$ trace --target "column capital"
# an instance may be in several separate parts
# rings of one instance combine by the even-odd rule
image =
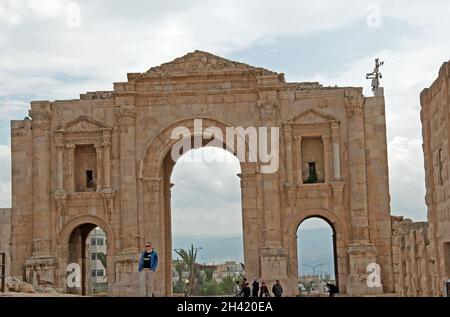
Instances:
[[[331,138],[331,136],[329,135],[322,135],[321,137],[324,142],[326,142],[330,140]]]
[[[33,119],[31,120],[42,121],[50,121],[51,119],[51,111],[47,109],[33,109],[29,110],[29,116]]]
[[[154,177],[150,178],[141,178],[141,180],[143,183],[146,190],[150,190],[154,192],[158,192],[161,190],[161,186],[162,178],[160,177]]]
[[[289,125],[283,125],[283,130],[284,138],[286,143],[292,142],[292,127]]]
[[[29,115],[32,119],[32,126],[34,131],[39,130],[49,130],[50,128],[51,116],[52,115],[50,110],[44,109],[32,109],[30,110],[29,111]]]
[[[257,107],[260,115],[261,123],[264,124],[275,124],[277,121],[279,113],[279,103],[277,99],[269,100],[264,99],[260,99],[257,103]]]
[[[76,145],[74,144],[66,144],[66,148],[70,150],[71,149],[73,149],[73,151],[76,147]]]
[[[292,128],[291,124],[283,124],[283,131],[288,132],[286,133],[291,133],[292,129]]]
[[[135,125],[135,121],[137,114],[137,112],[135,106],[131,105],[127,106],[122,106],[115,109],[114,112],[115,115],[118,120],[119,126],[121,128],[127,128]]]
[[[339,142],[340,138],[340,125],[339,121],[332,121],[331,124],[331,135],[334,143],[335,143]]]
[[[241,183],[241,188],[251,187],[255,187],[256,173],[253,173],[249,172],[251,173],[242,173],[238,174],[239,179],[240,177]]]
[[[332,121],[331,122],[331,129],[332,131],[335,130],[339,129],[340,125],[340,122],[336,120]]]
[[[345,106],[348,118],[349,117],[361,116],[363,115],[364,105],[364,97],[362,93],[358,93],[354,91],[349,90],[345,90]]]

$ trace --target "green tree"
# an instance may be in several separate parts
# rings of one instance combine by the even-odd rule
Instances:
[[[174,268],[179,277],[178,281],[175,282],[173,286],[173,292],[176,293],[183,293],[185,288],[185,284],[183,278],[183,273],[186,269],[186,263],[182,260],[177,259],[173,261]]]
[[[214,278],[213,277],[215,270],[213,267],[207,267],[203,270],[205,274],[206,281],[210,281]]]
[[[207,296],[218,296],[227,294],[223,291],[223,290],[220,284],[215,280],[208,280],[210,281],[205,281],[203,285],[202,286],[202,295]]]
[[[234,286],[236,282],[231,276],[227,276],[221,281],[220,286],[223,292],[228,295],[233,295],[233,292]]]
[[[198,265],[196,264],[197,254],[197,248],[196,250],[192,244],[191,243],[191,248],[187,250],[182,249],[178,249],[174,251],[179,255],[186,265],[188,270],[189,270],[189,285],[188,294],[191,295],[195,294],[196,287],[197,283],[198,271]]]

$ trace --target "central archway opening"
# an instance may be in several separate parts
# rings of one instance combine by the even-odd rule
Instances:
[[[240,179],[238,175],[241,171],[240,162],[235,156],[226,150],[220,148],[207,146],[192,150],[186,153],[178,159],[170,173],[171,193],[171,214],[172,248],[171,252],[172,268],[172,294],[179,294],[200,296],[223,295],[231,295],[234,290],[235,282],[241,280],[244,274],[243,233]]]

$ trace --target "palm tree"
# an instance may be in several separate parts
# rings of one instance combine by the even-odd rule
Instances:
[[[101,262],[105,269],[107,268],[107,259],[106,254],[102,252],[98,252],[97,255],[97,259]]]
[[[202,271],[204,271],[206,279],[207,282],[211,281],[213,278],[214,273],[215,269],[212,267],[207,267]]]
[[[197,253],[198,249],[193,247],[191,243],[191,248],[187,250],[181,249],[176,249],[175,252],[179,255],[186,265],[189,271],[189,294],[191,295],[193,294],[196,287],[196,281],[198,274],[198,267],[196,264]]]
[[[186,267],[186,265],[184,261],[177,258],[178,259],[174,260],[174,268],[179,278],[177,282],[174,286],[174,292],[183,292],[184,288],[185,288],[185,284],[183,280],[183,272],[185,271]]]
[[[174,261],[174,266],[175,270],[177,273],[179,277],[179,280],[182,280],[183,274],[186,268],[186,265],[184,261],[177,258],[178,259]]]

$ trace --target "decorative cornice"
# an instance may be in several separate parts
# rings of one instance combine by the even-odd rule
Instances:
[[[98,121],[92,119],[85,115],[80,115],[80,116],[66,123],[63,127],[59,127],[55,129],[55,133],[84,133],[101,132],[107,130],[112,130],[112,128]]]
[[[163,64],[159,66],[150,68],[146,73],[141,75],[145,77],[164,77],[180,75],[198,75],[215,73],[223,74],[230,73],[247,72],[254,73],[257,75],[263,75],[278,74],[263,68],[255,67],[246,64],[233,61],[206,52],[198,50],[187,54],[170,62]],[[133,74],[129,77],[139,77],[139,75]]]
[[[84,94],[81,94],[80,97],[81,100],[105,100],[112,99],[113,97],[113,91],[97,91],[93,92],[88,92]]]
[[[324,113],[315,109],[308,109],[292,117],[284,122],[284,124],[302,124],[306,125],[311,124],[319,124],[324,122],[300,122],[302,117],[309,115],[307,114],[311,114],[326,122],[331,122],[336,121],[336,117],[332,115]]]

